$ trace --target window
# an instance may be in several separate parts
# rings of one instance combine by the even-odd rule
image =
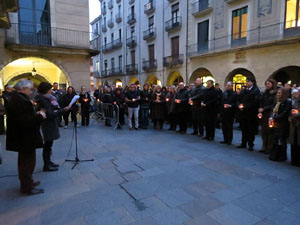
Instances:
[[[119,66],[121,70],[122,68],[122,61],[123,63],[122,59],[122,55],[120,55],[119,58]]]
[[[100,64],[98,60],[96,63],[96,71],[99,72],[100,70]]]
[[[111,10],[111,19],[113,19],[113,12]]]
[[[118,11],[120,14],[121,10],[121,5],[118,5]]]
[[[122,31],[123,30],[119,29],[119,38],[121,41],[122,37]]]
[[[206,21],[199,23],[198,24],[198,33],[197,48],[198,52],[204,51],[208,49],[208,45],[209,31],[209,20],[206,20]]]
[[[296,27],[300,27],[300,11],[299,13],[300,7],[300,0],[286,0],[286,8],[285,25],[285,29],[295,28]]]
[[[48,45],[51,44],[51,32],[50,13],[50,9],[49,0],[19,0],[19,21],[20,43]]]
[[[245,8],[238,9],[232,12],[232,39],[235,40],[246,39],[247,35],[248,14],[248,7],[243,7]]]
[[[105,36],[104,41],[104,45],[108,44],[107,43],[107,38]]]
[[[152,17],[149,17],[148,22],[149,29],[153,29],[154,25],[154,16],[150,16]]]
[[[149,61],[153,63],[155,59],[155,49],[154,44],[148,46],[149,57]]]
[[[111,59],[111,68],[114,69],[115,67],[115,61],[114,60],[116,59],[112,58]]]
[[[135,33],[135,27],[133,27],[135,26],[131,27],[131,37],[133,37]]]
[[[176,21],[177,23],[177,18],[179,15],[179,3],[175,3],[177,4],[172,5],[172,10],[171,8],[172,12],[172,19]]]
[[[112,33],[111,36],[111,41],[115,40],[114,39],[114,33]]]

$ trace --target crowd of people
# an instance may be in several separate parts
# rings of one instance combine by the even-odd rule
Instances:
[[[262,147],[259,151],[269,155],[269,160],[278,161],[287,161],[287,142],[291,143],[291,164],[300,167],[300,89],[296,86],[284,85],[272,79],[266,80],[264,92],[257,87],[255,77],[247,77],[246,86],[240,90],[234,91],[233,82],[227,82],[224,91],[220,89],[219,85],[210,80],[204,86],[200,77],[194,83],[187,86],[182,82],[176,86],[164,87],[146,84],[140,89],[136,84],[132,84],[128,87],[100,87],[92,93],[88,92],[83,85],[79,93],[71,86],[65,91],[59,89],[57,83],[51,84],[43,81],[35,90],[32,82],[28,80],[21,80],[15,85],[14,89],[10,86],[6,86],[2,96],[4,100],[4,111],[7,115],[6,150],[19,152],[18,167],[22,193],[29,194],[36,194],[43,193],[43,189],[36,189],[40,182],[33,182],[32,175],[35,165],[35,148],[43,148],[44,171],[58,171],[59,165],[51,161],[52,143],[59,138],[59,127],[68,128],[70,114],[75,126],[78,126],[77,116],[79,110],[81,115],[81,126],[89,126],[90,112],[97,109],[94,103],[109,103],[113,105],[118,105],[120,128],[125,124],[125,115],[127,115],[127,122],[129,130],[149,129],[151,120],[155,130],[162,130],[165,124],[169,124],[169,130],[185,135],[189,126],[193,128],[191,135],[199,136],[208,141],[213,141],[215,137],[215,128],[222,128],[223,134],[223,140],[219,143],[231,145],[233,140],[233,126],[235,122],[239,123],[242,134],[241,142],[236,148],[244,148],[253,151],[255,137],[261,127]],[[111,121],[108,117],[105,122],[105,126],[112,126]],[[79,94],[78,101],[71,101]]]

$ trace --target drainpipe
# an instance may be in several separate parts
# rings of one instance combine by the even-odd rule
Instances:
[[[164,32],[165,26],[165,1],[161,1],[163,2],[163,8],[162,6],[163,12],[163,22],[162,26],[163,40],[163,58],[162,62],[163,62],[165,55],[165,30]],[[161,71],[163,71],[163,75],[162,78],[163,76],[162,84],[163,86],[168,84],[165,83],[165,68],[163,64],[162,66],[163,70]]]
[[[127,76],[126,72],[127,58],[127,47],[126,43],[127,35],[126,18],[127,18],[125,15],[125,1],[121,1],[123,2],[123,21],[122,19],[123,27],[123,40],[124,38],[123,45],[123,55],[124,55],[123,59],[123,63],[124,75],[125,73],[124,78],[124,82],[127,86]]]
[[[141,86],[141,76],[142,68],[141,63],[142,65],[141,60],[142,60],[141,57],[141,32],[142,34],[141,27],[141,13],[142,15],[141,10],[142,10],[141,7],[142,3],[141,5],[141,1],[137,1],[139,2],[139,12],[138,10],[139,16],[139,24],[138,22],[139,26],[138,35],[139,35],[138,40],[139,41],[137,45],[137,46],[139,50],[139,62],[138,69],[139,67],[138,79]]]
[[[185,64],[186,68],[186,84],[188,84],[189,83],[188,78],[188,59],[187,55],[188,49],[188,38],[189,22],[189,0],[187,0],[187,13],[186,20],[187,18],[186,33],[186,47],[185,58],[186,58],[185,62],[186,66]]]

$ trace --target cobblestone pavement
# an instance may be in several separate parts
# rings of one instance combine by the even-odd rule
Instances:
[[[195,136],[176,134],[168,130],[158,131],[151,130],[128,131],[127,127],[120,131],[114,131],[94,121],[90,127],[86,128],[82,127],[78,129],[79,139],[80,159],[94,158],[95,162],[81,163],[72,171],[72,163],[64,163],[57,172],[48,173],[40,172],[42,168],[41,150],[38,149],[35,179],[41,181],[41,187],[45,189],[45,194],[27,197],[19,194],[19,185],[17,177],[0,178],[0,225],[26,225],[64,225],[68,224],[93,225],[252,225],[300,225],[300,169],[290,166],[288,162],[284,163],[279,163],[268,161],[266,156],[257,152],[250,152],[219,144],[221,140],[221,131],[217,130],[217,139],[212,143]],[[61,129],[61,139],[55,142],[53,158],[55,162],[63,163],[69,151],[73,131],[70,126],[67,130]],[[16,174],[16,162],[17,154],[3,151],[4,164],[0,166],[0,176]],[[234,145],[238,145],[240,138],[240,131],[235,131]],[[255,148],[258,150],[261,144],[258,136]],[[69,157],[74,159],[74,147]],[[2,150],[5,138],[1,135]]]

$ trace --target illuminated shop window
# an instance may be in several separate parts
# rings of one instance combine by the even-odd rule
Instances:
[[[241,74],[236,74],[233,78],[233,88],[235,92],[238,88],[239,89],[241,90],[244,85],[245,87],[246,83],[246,76],[245,76]]]
[[[286,0],[286,12],[285,23],[285,27],[286,29],[298,27],[300,26],[300,15],[299,11],[300,5],[300,0]]]
[[[215,83],[215,78],[214,78],[211,76],[203,76],[201,77],[203,85],[204,86],[206,87],[207,86],[207,82],[210,80],[214,81]]]
[[[238,9],[232,12],[232,39],[235,40],[242,39],[247,37],[247,33],[248,15],[248,7],[243,7],[245,8]]]

